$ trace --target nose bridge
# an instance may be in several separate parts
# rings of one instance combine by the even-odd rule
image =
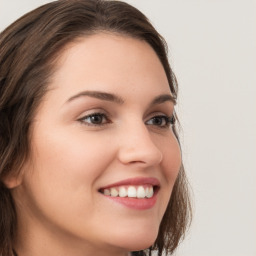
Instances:
[[[163,155],[161,151],[155,143],[152,138],[148,129],[142,120],[138,121],[138,120],[132,125],[126,126],[125,131],[122,135],[122,139],[120,140],[119,157],[122,162],[126,164],[129,163],[136,163],[134,162],[142,163],[149,166],[153,166],[159,164],[162,160]]]

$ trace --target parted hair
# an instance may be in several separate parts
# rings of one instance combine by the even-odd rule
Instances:
[[[15,204],[10,191],[4,184],[4,179],[10,175],[17,175],[30,153],[30,143],[29,139],[31,123],[40,101],[47,91],[50,80],[57,60],[65,46],[78,38],[102,32],[115,33],[145,41],[152,47],[163,65],[173,96],[177,98],[178,87],[175,76],[168,62],[166,42],[155,29],[145,15],[135,8],[126,3],[119,1],[97,0],[61,0],[51,2],[36,9],[23,16],[8,27],[0,34],[0,256],[13,256],[12,244],[16,229],[16,217]],[[151,247],[131,254],[136,255],[151,255],[153,251],[157,251],[157,255],[172,254],[183,237],[191,219],[191,210],[186,176],[182,165],[164,216],[161,223],[156,241]],[[178,138],[178,134],[174,126],[174,135]]]

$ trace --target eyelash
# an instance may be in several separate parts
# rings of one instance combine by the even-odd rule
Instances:
[[[80,122],[85,125],[90,126],[102,126],[112,123],[107,114],[103,113],[97,113],[97,112],[85,116],[77,120]],[[174,125],[176,120],[175,119],[174,115],[170,116],[171,117],[164,115],[157,115],[155,116],[154,116],[147,121],[146,120],[146,124],[151,125],[157,126],[157,127],[162,129],[167,128]],[[164,121],[164,125],[162,125],[162,122],[160,125],[154,124],[148,124],[150,120],[151,121],[156,121],[158,118],[158,121],[160,117],[161,121]],[[85,121],[87,119],[91,119],[94,117],[100,117],[99,123],[93,123],[92,119],[91,122]],[[105,123],[102,123],[102,120],[105,119]]]
[[[107,114],[103,113],[93,113],[88,115],[87,115],[79,119],[78,122],[79,120],[82,124],[90,126],[103,126],[109,123],[111,123],[111,122]],[[92,117],[100,117],[101,119],[105,119],[106,121],[106,123],[100,123],[96,124],[91,122],[91,123],[86,122],[85,120],[90,118],[94,118]]]
[[[171,117],[164,115],[156,115],[149,119],[150,120],[145,123],[149,123],[147,122],[154,120],[156,121],[158,118],[158,121],[160,117],[161,120],[164,120],[164,125],[158,125],[154,124],[159,128],[169,128],[169,127],[174,125],[175,123],[175,118],[173,114]],[[154,125],[153,123],[152,125]]]

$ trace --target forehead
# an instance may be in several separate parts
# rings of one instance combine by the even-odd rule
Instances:
[[[56,72],[53,76],[51,85],[54,90],[61,90],[63,95],[69,96],[83,90],[99,90],[104,91],[126,93],[144,90],[153,94],[170,93],[170,91],[166,75],[162,65],[157,55],[148,43],[144,41],[125,36],[106,33],[103,33],[80,38],[65,48],[58,60]]]

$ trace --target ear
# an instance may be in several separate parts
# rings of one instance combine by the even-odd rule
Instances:
[[[8,175],[2,179],[3,181],[3,182],[8,189],[13,189],[21,185],[22,184],[23,176],[21,173],[12,173]]]

